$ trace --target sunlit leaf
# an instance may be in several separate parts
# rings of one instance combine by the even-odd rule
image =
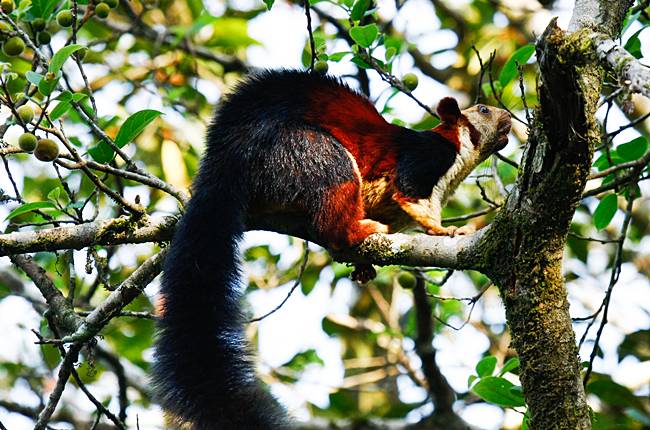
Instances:
[[[57,74],[61,69],[66,60],[75,52],[83,48],[83,45],[72,44],[62,48],[54,54],[50,62],[48,70],[51,73]]]
[[[54,187],[47,195],[47,199],[51,201],[55,202],[59,199],[61,191],[61,187]]]
[[[646,138],[642,136],[636,138],[629,142],[619,145],[616,149],[619,156],[625,161],[632,161],[636,160],[640,158],[645,154],[648,149],[648,143]]]
[[[361,46],[365,48],[369,48],[376,39],[379,33],[379,30],[376,24],[367,24],[369,25],[352,27],[349,31],[350,37],[357,43]]]
[[[503,376],[504,374],[516,369],[520,366],[520,361],[518,357],[512,357],[504,364],[503,368],[499,371],[498,376]]]
[[[511,390],[516,386],[504,378],[492,376],[488,376],[483,378],[482,378],[472,387],[471,391],[487,402],[495,404],[504,407],[516,407],[525,406],[525,401],[523,395],[517,391]]]
[[[65,101],[67,102],[59,102],[55,108],[50,112],[50,118],[53,122],[54,121],[58,119],[68,112],[68,111],[72,106],[69,102]]]
[[[504,87],[509,83],[517,76],[518,72],[517,64],[521,65],[525,65],[531,57],[535,51],[535,46],[531,43],[520,48],[514,52],[503,67],[498,79],[502,87]]]
[[[44,77],[42,74],[37,73],[30,70],[26,72],[25,76],[27,80],[27,81],[37,86]]]
[[[39,209],[52,208],[56,207],[54,203],[49,201],[45,201],[41,202],[33,202],[24,204],[13,210],[9,214],[4,220],[9,220],[23,214]]]
[[[594,225],[597,230],[601,230],[608,226],[613,218],[618,208],[617,203],[618,198],[616,194],[609,194],[600,201],[594,213],[593,217]]]
[[[350,17],[352,20],[357,21],[361,20],[363,17],[370,4],[370,0],[357,0],[354,5],[351,12]]]
[[[642,43],[640,39],[640,33],[648,27],[648,25],[646,25],[633,34],[627,41],[623,47],[634,57],[638,59],[642,58],[643,55],[642,50]]]
[[[121,148],[136,138],[148,124],[162,114],[160,111],[147,109],[132,114],[123,124],[114,140],[116,146]],[[102,141],[97,145],[89,149],[89,154],[97,161],[101,163],[106,163],[112,160],[114,153],[113,149],[106,143]]]
[[[31,6],[29,9],[30,14],[36,17],[43,18],[47,18],[51,15],[54,10],[55,6],[61,1],[58,0],[31,0]],[[21,2],[24,3],[29,3],[27,2]]]

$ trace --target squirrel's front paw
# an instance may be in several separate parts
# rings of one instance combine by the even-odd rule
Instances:
[[[466,235],[473,234],[476,230],[474,226],[468,224],[461,227],[457,228],[454,234],[455,235]]]
[[[452,225],[452,226],[445,227],[441,226],[431,227],[427,229],[426,233],[430,235],[443,236],[454,236],[456,233],[457,227]]]
[[[431,235],[444,236],[442,235],[451,236],[468,235],[475,232],[475,228],[471,225],[467,225],[460,227],[455,226],[451,225],[452,226],[444,227],[440,226],[440,227],[429,228],[426,232],[427,234]]]

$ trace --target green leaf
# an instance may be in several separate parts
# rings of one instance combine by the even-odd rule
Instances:
[[[477,363],[476,367],[476,371],[479,377],[490,376],[493,374],[496,367],[497,362],[497,358],[493,356],[487,356],[482,359]]]
[[[650,360],[650,342],[647,341],[650,339],[650,330],[647,329],[641,330],[626,335],[622,343],[617,348],[619,362],[623,360],[625,357],[630,356],[636,357],[640,361],[646,361]]]
[[[65,208],[68,209],[84,209],[82,208],[86,205],[85,204],[83,201],[80,201],[76,202],[72,202],[67,204]]]
[[[348,51],[345,51],[341,52],[337,52],[329,55],[329,61],[338,62],[342,60],[345,56],[352,54],[352,52]]]
[[[488,377],[481,378],[473,387],[471,391],[487,402],[495,404],[504,407],[518,407],[525,406],[525,401],[523,395],[517,391],[512,389],[516,386],[504,378],[492,376],[486,376]]]
[[[418,131],[429,130],[437,126],[440,122],[439,118],[426,114],[421,120],[416,123],[412,124],[410,127]]]
[[[50,62],[48,70],[50,72],[56,74],[60,71],[63,65],[70,55],[79,50],[83,48],[83,45],[73,44],[64,47],[55,53]]]
[[[199,17],[204,11],[204,6],[202,0],[188,0],[188,6],[190,9],[192,13],[192,17],[195,18]]]
[[[628,51],[631,55],[637,59],[639,59],[643,56],[641,49],[642,46],[641,41],[639,38],[639,34],[645,27],[640,30],[631,36],[624,45],[624,49]]]
[[[502,87],[504,87],[516,77],[518,73],[517,64],[522,65],[526,64],[535,51],[535,46],[532,44],[528,44],[515,51],[508,60],[502,69],[498,79]]]
[[[56,100],[64,102],[69,102],[71,99],[72,101],[72,94],[70,91],[66,90],[64,91],[63,91],[54,99]]]
[[[140,133],[149,123],[162,114],[160,111],[147,109],[147,110],[138,111],[129,117],[124,123],[120,129],[115,139],[115,144],[121,148],[137,137]]]
[[[597,230],[601,230],[608,226],[614,216],[616,212],[618,207],[617,202],[618,199],[616,194],[609,194],[600,201],[594,213],[593,217],[594,225]]]
[[[519,367],[520,365],[520,361],[518,357],[512,357],[505,363],[503,367],[498,374],[498,376],[502,376],[506,373],[511,371]]]
[[[219,19],[213,16],[206,12],[204,12],[198,19],[194,20],[193,24],[187,30],[184,35],[192,36],[199,32],[205,26],[213,23]]]
[[[48,193],[47,198],[49,200],[53,202],[56,202],[60,196],[61,190],[61,188],[59,187],[55,187]]]
[[[365,48],[369,48],[376,39],[379,33],[379,30],[376,24],[368,24],[370,25],[352,27],[349,31],[350,36],[356,43]]]
[[[29,9],[29,13],[33,15],[34,17],[38,17],[46,19],[50,17],[53,11],[59,0],[32,0],[31,5]]]
[[[397,52],[397,51],[395,48],[391,47],[389,48],[387,48],[385,54],[385,58],[387,62],[391,61],[391,59],[393,59]]]
[[[521,426],[521,430],[528,430],[529,426],[529,418],[528,411],[526,411],[523,417]]]
[[[503,88],[500,81],[493,81],[492,83],[488,82],[483,83],[482,86],[482,90],[484,94],[488,97],[492,96],[493,94],[492,87],[494,87],[494,89],[497,93],[501,93],[503,89]]]
[[[271,10],[272,7],[274,3],[274,0],[263,0],[265,5],[266,5],[267,9],[267,10]]]
[[[135,139],[148,124],[156,118],[163,114],[160,111],[147,109],[132,114],[122,125],[114,141],[115,145],[120,148],[124,147],[128,143]],[[102,141],[97,145],[89,149],[88,152],[96,162],[106,163],[111,161],[115,155],[113,150],[106,142]]]
[[[638,159],[642,157],[646,152],[648,148],[648,143],[646,138],[642,136],[636,138],[629,142],[619,145],[616,149],[619,156],[625,161],[633,161]]]
[[[68,112],[68,110],[73,106],[69,103],[71,102],[59,102],[55,108],[50,112],[50,118],[53,122],[54,121],[58,119]]]
[[[31,83],[37,86],[41,81],[45,77],[41,74],[37,73],[30,70],[31,71],[27,71],[25,75],[27,80]]]
[[[632,407],[640,410],[644,410],[643,406],[639,398],[632,393],[628,388],[608,379],[598,379],[589,383],[587,387],[587,392],[592,393],[599,397],[604,402],[616,407]]]
[[[473,382],[477,380],[479,378],[475,375],[470,375],[467,382],[468,388],[471,388]]]
[[[37,202],[27,203],[20,206],[9,213],[5,220],[9,220],[23,214],[30,212],[34,210],[48,208],[54,208],[56,207],[53,202],[47,201],[42,202]]]
[[[357,0],[354,5],[351,12],[350,17],[353,21],[358,21],[362,19],[366,11],[370,5],[370,0]]]
[[[72,95],[72,101],[76,103],[78,103],[88,97],[88,95],[84,93],[76,93]]]
[[[98,144],[88,149],[88,154],[96,161],[100,163],[106,163],[110,162],[113,158],[115,154],[111,147],[103,141]]]
[[[636,11],[638,12],[631,14],[632,10],[631,8],[624,20],[622,25],[622,29],[621,34],[624,34],[635,21],[637,21],[640,16],[642,11]]]
[[[366,69],[370,69],[373,67],[359,57],[357,56],[355,56],[351,61],[356,65],[361,68]]]
[[[220,17],[215,20],[212,26],[212,35],[209,40],[205,42],[205,46],[235,49],[260,44],[257,40],[249,36],[248,29],[248,22],[245,18],[225,17]]]
[[[58,72],[53,79],[46,79],[48,78],[41,79],[37,86],[42,95],[49,96],[53,92],[57,85],[61,76],[61,72]]]
[[[601,154],[596,161],[592,164],[600,171],[601,171],[613,166],[621,163],[624,161],[618,154],[616,150],[611,150],[609,156],[610,154],[611,164],[608,158],[606,153]]]

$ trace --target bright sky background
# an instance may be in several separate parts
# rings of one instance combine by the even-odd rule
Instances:
[[[341,280],[333,295],[326,279],[322,279],[308,297],[297,290],[281,310],[259,324],[260,353],[258,359],[261,367],[281,365],[300,351],[314,347],[326,365],[309,370],[301,382],[290,388],[276,383],[271,389],[298,419],[307,418],[304,402],[308,401],[325,408],[328,404],[327,388],[337,386],[343,379],[339,342],[325,335],[321,329],[322,318],[329,314],[346,314],[357,293],[357,287],[347,280]],[[616,381],[633,387],[650,379],[650,362],[640,363],[629,357],[621,363],[616,361],[615,349],[624,334],[649,326],[650,298],[648,294],[649,281],[635,277],[636,269],[630,265],[625,265],[613,298],[610,328],[605,330],[603,340],[604,360],[597,360],[595,370],[611,372]],[[301,67],[300,56],[306,39],[305,18],[302,10],[278,0],[271,11],[250,21],[249,34],[264,45],[248,48],[248,60],[255,67]],[[439,347],[438,360],[444,374],[457,391],[466,391],[468,377],[489,344],[483,335],[469,325],[459,332],[447,330],[435,339],[434,346]],[[0,357],[5,360],[35,363],[39,353],[29,329],[39,326],[39,317],[22,298],[10,297],[0,302],[0,327],[3,347]],[[443,46],[453,46],[456,38],[448,31],[431,32],[439,23],[428,0],[409,0],[395,21],[396,28],[401,31],[424,52],[430,52]],[[592,308],[599,304],[610,272],[594,279],[587,274],[607,263],[605,252],[593,250],[586,268],[572,260],[570,269],[585,276],[571,288],[573,315],[584,315]],[[500,408],[478,403],[464,409],[463,418],[482,429],[489,430],[519,423],[522,416],[510,411],[504,415]],[[286,237],[270,233],[254,232],[246,234],[243,246],[270,242],[284,253],[280,264],[289,264],[300,257],[301,248],[289,246]],[[483,299],[475,311],[473,319],[487,318],[496,325],[505,323],[504,310],[493,288]],[[250,295],[250,303],[256,315],[264,313],[283,300],[290,284],[270,291],[257,291]],[[415,93],[420,100],[430,105],[451,92],[444,87],[420,74],[420,84]],[[394,99],[395,116],[407,121],[418,120],[423,113],[407,96],[399,95]],[[135,427],[135,415],[137,411],[141,430],[152,429],[160,422],[160,410],[129,408],[130,426]],[[473,286],[457,273],[445,286],[444,294],[460,296],[472,295]],[[117,84],[98,94],[98,106],[108,114],[123,91]],[[421,401],[426,394],[404,377],[399,381],[404,401]],[[10,430],[31,429],[27,420],[0,409],[0,419]],[[121,248],[120,264],[134,266],[136,253],[149,249],[150,245],[135,245]],[[556,6],[560,26],[567,28],[573,1],[559,0]],[[36,406],[34,395],[25,387],[17,386],[11,393],[11,399]],[[162,108],[160,102],[151,97],[139,99],[140,105],[128,105],[129,112],[147,108]],[[199,89],[215,103],[220,93],[219,87],[202,81]],[[396,13],[392,0],[378,0],[379,13],[389,19]],[[95,394],[114,393],[116,382],[107,376],[97,386]],[[330,73],[340,75],[352,72],[354,68],[350,63],[330,64]],[[375,98],[387,86],[371,73],[371,93]],[[412,71],[411,59],[405,56],[398,63],[397,75]],[[537,32],[541,33],[551,17],[550,13],[539,15]],[[453,54],[436,56],[436,65],[444,65],[454,61]],[[243,8],[257,6],[257,0],[237,0],[236,5]],[[201,127],[192,127],[187,133],[196,135],[197,144],[203,140]],[[183,119],[167,109],[167,120],[183,125]],[[76,403],[88,411],[93,411],[92,405],[81,396]],[[11,129],[6,140],[13,144],[20,131]],[[624,120],[619,113],[610,122],[613,130]],[[0,177],[0,188],[12,189],[3,173]],[[646,253],[650,250],[650,237],[638,247]],[[77,266],[83,268],[84,253],[76,252]],[[410,417],[414,421],[431,410],[424,408]],[[154,282],[147,290],[147,294],[154,295],[158,286]],[[213,3],[215,15],[223,6],[222,1]],[[12,162],[12,170],[22,176],[21,167]],[[6,206],[0,206],[0,220],[8,213]],[[636,132],[630,131],[619,137],[628,140]],[[588,344],[581,352],[586,358],[591,348]],[[0,267],[8,265],[8,257],[0,259]],[[30,168],[44,169],[43,165],[29,164]],[[645,54],[650,46],[646,32]],[[404,310],[411,304],[405,297]],[[345,48],[331,47],[333,52]],[[631,301],[643,306],[630,306]],[[329,268],[323,272],[333,276]],[[645,185],[644,195],[650,192]],[[133,43],[127,39],[120,43]]]

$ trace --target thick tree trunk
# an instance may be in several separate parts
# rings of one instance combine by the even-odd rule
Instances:
[[[562,272],[562,256],[570,223],[587,181],[594,149],[600,142],[600,132],[595,117],[602,81],[602,71],[595,57],[595,41],[591,36],[595,17],[587,21],[577,19],[574,15],[574,21],[590,25],[570,33],[563,32],[553,21],[538,42],[537,53],[541,78],[539,91],[540,103],[523,157],[516,188],[508,199],[506,208],[499,213],[480,245],[485,260],[482,268],[499,287],[503,297],[514,346],[521,358],[521,380],[528,406],[531,429],[591,429],[590,416],[582,383],[577,349]],[[607,14],[601,18],[611,24],[606,34],[613,34],[612,26],[618,27],[630,1],[592,3],[596,10],[607,8]],[[577,1],[576,14],[590,9],[587,1]]]

